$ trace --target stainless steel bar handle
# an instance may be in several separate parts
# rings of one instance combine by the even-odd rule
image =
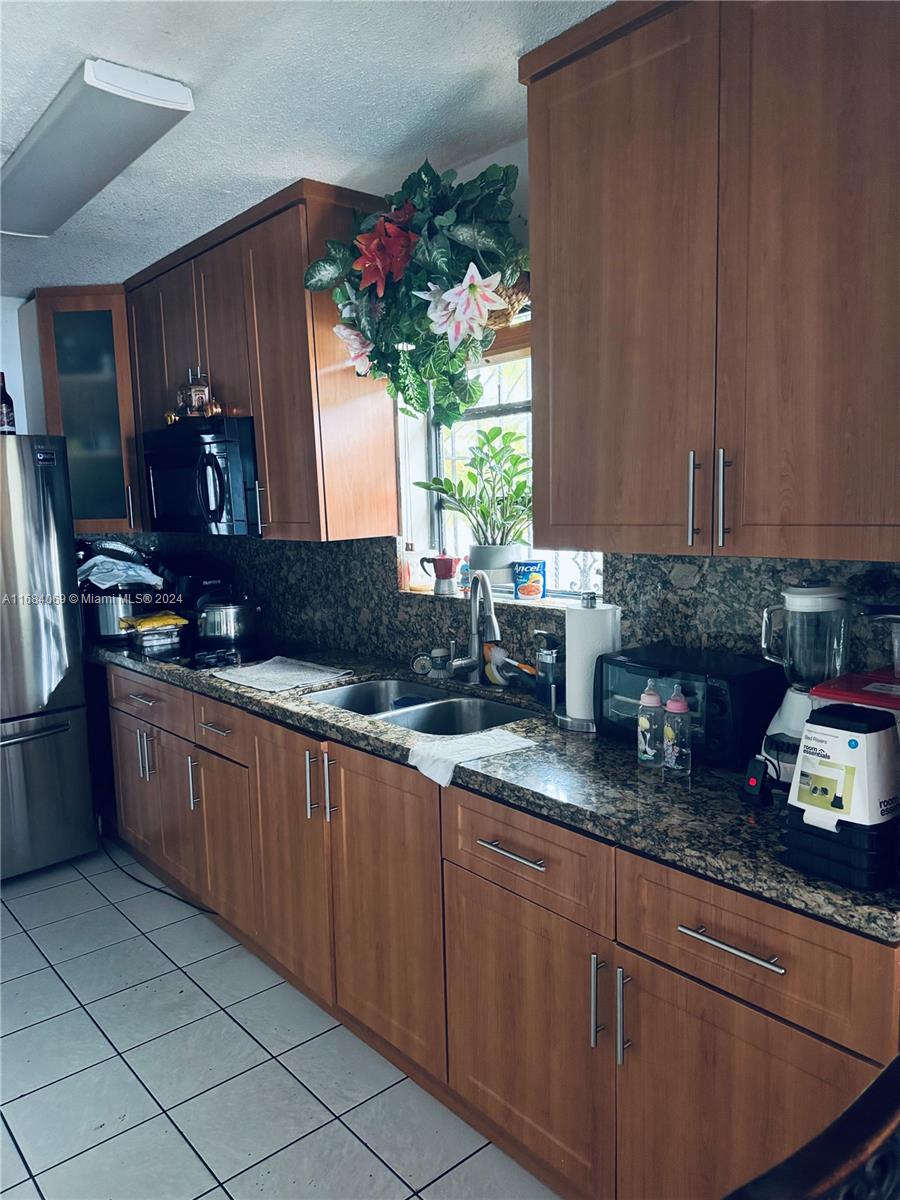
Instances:
[[[129,694],[128,698],[145,706],[152,708],[157,702],[148,698],[140,694]]]
[[[328,753],[323,753],[323,772],[325,812],[326,822],[330,823],[332,819],[332,814],[339,810],[331,804],[330,784],[329,769],[334,764]]]
[[[132,485],[128,484],[126,487],[126,497],[129,527],[133,531],[135,527],[133,502]]]
[[[632,1045],[631,1040],[626,1040],[624,1032],[624,985],[631,981],[631,976],[627,976],[623,968],[617,967],[616,972],[615,990],[616,1002],[616,1061],[619,1066],[624,1064],[625,1050]]]
[[[152,515],[155,520],[158,517],[155,490],[155,480],[152,465],[148,465],[148,476]]]
[[[476,844],[497,854],[541,873],[546,872],[546,866],[543,859],[532,860],[504,848],[498,840],[489,840],[478,838]]]
[[[688,936],[729,954],[781,976],[786,975],[786,968],[778,964],[778,956],[772,956],[768,960],[717,939],[708,934],[705,926],[694,928],[679,924],[675,927],[678,932]]]
[[[144,757],[147,781],[149,782],[151,776],[156,774],[156,768],[151,766],[151,762],[149,744],[151,741],[155,741],[155,735],[147,735],[146,731],[142,731],[142,735],[144,747]]]
[[[311,764],[318,761],[317,756],[313,756],[309,750],[305,750],[305,775],[306,797],[306,813],[307,819],[311,819],[313,809],[318,808],[320,804],[312,802],[311,779]]]
[[[724,547],[726,535],[731,533],[731,528],[725,525],[725,470],[733,464],[732,460],[726,458],[724,448],[718,448],[717,453],[717,547]]]
[[[189,792],[189,807],[192,812],[199,803],[199,798],[195,793],[193,770],[196,764],[190,755],[187,755],[187,761]]]
[[[138,727],[135,731],[137,743],[138,762],[139,772],[139,776],[142,780],[146,778],[144,770],[143,759],[142,731]]]
[[[258,518],[258,524],[260,531],[268,526],[269,522],[263,522],[262,518],[261,501],[261,493],[265,491],[265,488],[260,487],[257,479],[254,484]]]
[[[36,732],[18,735],[4,739],[0,743],[0,749],[52,736],[66,732],[70,729],[70,722],[63,722]]]
[[[219,726],[214,723],[202,722],[198,722],[199,727],[210,732],[218,735],[224,737],[231,735],[233,731],[231,728],[226,728]]]
[[[696,510],[695,481],[696,472],[703,465],[696,461],[696,453],[693,449],[688,452],[688,485],[687,508],[687,545],[692,548],[695,543],[695,538],[701,529],[695,525]]]
[[[598,972],[607,965],[606,960],[600,960],[598,955],[595,953],[590,955],[590,1048],[597,1048],[599,1033],[606,1029],[606,1025],[598,1022]]]

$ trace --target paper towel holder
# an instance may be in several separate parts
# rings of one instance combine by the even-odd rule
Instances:
[[[596,725],[595,720],[572,717],[567,714],[565,708],[558,708],[556,702],[556,684],[551,686],[551,712],[554,717],[558,727],[569,732],[592,734],[596,733]]]

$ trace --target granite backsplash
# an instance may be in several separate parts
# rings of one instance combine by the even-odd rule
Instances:
[[[406,660],[455,636],[463,647],[467,633],[467,609],[463,600],[398,591],[396,539],[385,538],[323,544],[174,534],[141,534],[121,538],[162,557],[206,555],[232,570],[237,586],[261,603],[264,630],[269,636],[319,650],[332,648],[390,660]],[[758,653],[761,613],[765,604],[778,602],[781,586],[819,578],[833,584],[844,584],[855,597],[886,600],[900,598],[900,564],[719,557],[715,558],[606,554],[603,566],[603,600],[622,606],[624,646],[665,638],[676,643]],[[498,615],[505,646],[514,657],[531,660],[535,628],[564,634],[564,608],[502,601]],[[890,660],[890,626],[858,617],[853,621],[849,659],[850,668],[876,667]]]

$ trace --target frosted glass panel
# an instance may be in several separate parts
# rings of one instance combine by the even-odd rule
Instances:
[[[112,314],[109,310],[91,311],[55,312],[53,319],[63,431],[67,439],[73,513],[75,520],[123,519],[127,516],[116,376]]]

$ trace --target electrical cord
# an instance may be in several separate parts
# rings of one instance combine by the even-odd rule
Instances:
[[[112,864],[133,880],[141,884],[148,889],[168,895],[174,894],[168,888],[147,883],[129,871],[111,855],[105,844],[105,838],[100,834],[100,848]],[[215,910],[197,904],[192,901],[180,896],[174,898],[204,914],[219,915]]]

